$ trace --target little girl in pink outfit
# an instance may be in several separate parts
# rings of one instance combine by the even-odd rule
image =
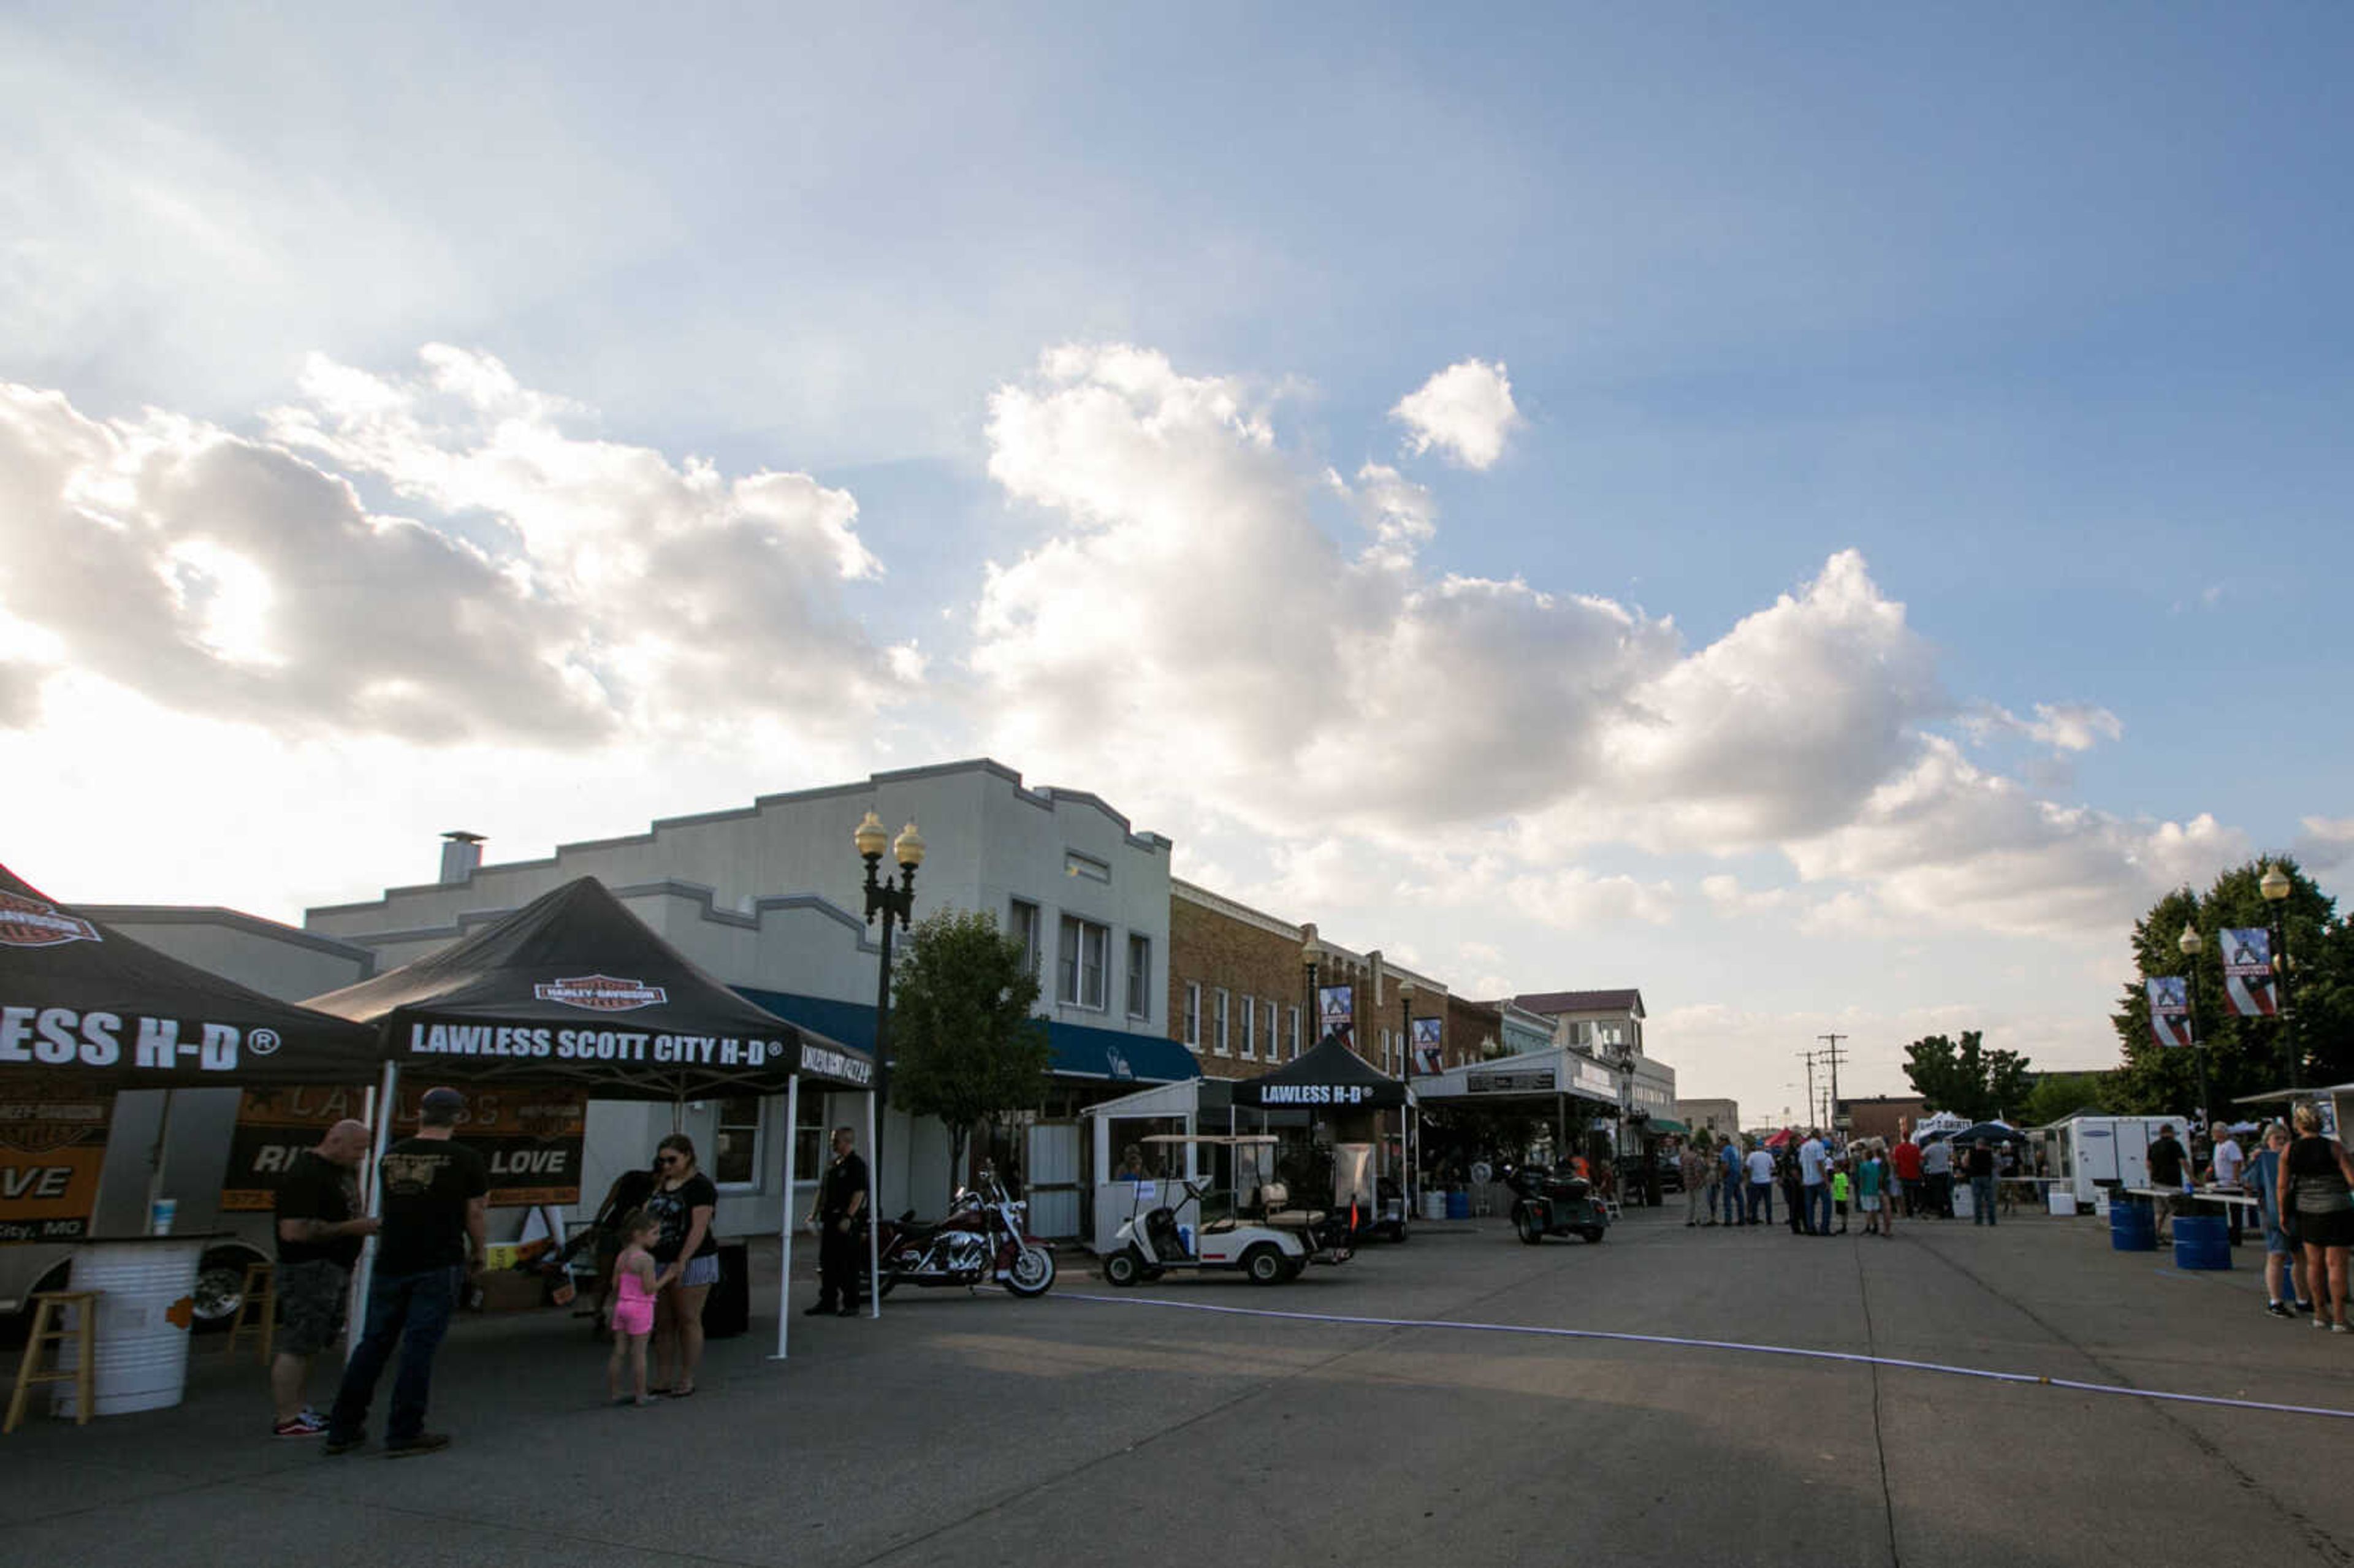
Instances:
[[[647,1352],[655,1318],[656,1265],[650,1249],[660,1236],[660,1221],[640,1210],[626,1216],[620,1228],[629,1242],[615,1260],[616,1284],[611,1310],[612,1351],[608,1368],[608,1394],[614,1404],[647,1405],[655,1403],[647,1393]],[[619,1388],[625,1351],[631,1367],[634,1397],[623,1396]]]

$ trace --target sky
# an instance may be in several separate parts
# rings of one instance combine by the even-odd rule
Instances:
[[[2162,892],[2284,851],[2338,895],[2354,864],[2345,623],[2354,395],[2352,16],[2338,5],[2071,5],[1099,8],[8,6],[0,23],[0,741],[8,865],[69,901],[220,904],[280,919],[431,876],[442,830],[482,832],[496,860],[878,770],[988,755],[1172,837],[1177,874],[1479,994],[1636,985],[1685,1097],[1736,1097],[1752,1123],[1805,1105],[1803,1051],[1844,1034],[1843,1092],[1902,1094],[1904,1043],[1970,1028],[2051,1069],[2108,1065],[2132,920]]]

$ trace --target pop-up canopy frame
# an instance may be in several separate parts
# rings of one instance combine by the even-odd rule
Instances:
[[[633,915],[599,881],[584,877],[566,884],[446,949],[366,981],[310,1000],[319,1011],[374,1025],[381,1032],[382,1104],[389,1105],[404,1068],[458,1085],[518,1080],[574,1082],[597,1097],[673,1102],[730,1095],[786,1093],[789,1127],[796,1124],[802,1079],[866,1093],[868,1148],[875,1146],[872,1058],[767,1012],[692,962]],[[783,1254],[777,1355],[786,1355],[792,1237],[793,1140],[788,1139],[779,1233]],[[379,1160],[390,1118],[378,1118]]]

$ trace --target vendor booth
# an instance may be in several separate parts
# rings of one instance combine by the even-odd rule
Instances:
[[[70,1247],[70,1288],[99,1291],[92,1412],[110,1414],[177,1404],[184,1390],[193,1298],[210,1234],[174,1225],[173,1205],[160,1196],[173,1090],[292,1084],[365,1084],[376,1075],[375,1031],[265,995],[164,955],[49,899],[0,866],[0,1084],[8,1102],[0,1114],[0,1241],[10,1252]],[[91,1220],[117,1093],[163,1089],[162,1122],[149,1160],[147,1224],[131,1234],[98,1234]],[[51,1266],[36,1256],[7,1261],[37,1271]]]
[[[451,947],[374,979],[311,1000],[311,1006],[381,1030],[382,1103],[390,1104],[404,1071],[462,1086],[507,1083],[578,1083],[597,1097],[673,1102],[724,1094],[787,1095],[791,1126],[803,1080],[868,1093],[867,1149],[874,1149],[872,1058],[762,1010],[687,959],[629,911],[600,882],[586,876],[566,884]],[[792,1157],[789,1142],[779,1226],[785,1284],[789,1286],[793,1238]],[[785,1355],[790,1313],[780,1303],[776,1354]],[[379,1160],[390,1118],[376,1125]]]
[[[1413,1090],[1423,1110],[1509,1115],[1543,1121],[1554,1139],[1554,1160],[1566,1160],[1587,1149],[1590,1132],[1615,1128],[1618,1076],[1607,1065],[1563,1045],[1548,1049],[1457,1065],[1440,1074],[1416,1078]],[[1591,1108],[1597,1105],[1610,1107],[1613,1115],[1597,1118]],[[1479,1194],[1469,1200],[1474,1213],[1483,1207]]]

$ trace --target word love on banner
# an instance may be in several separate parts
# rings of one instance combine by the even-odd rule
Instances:
[[[2276,1016],[2278,1010],[2278,1000],[2271,958],[2269,930],[2259,928],[2224,928],[2219,932],[2226,995],[2235,1015],[2243,1017]]]
[[[2153,1039],[2158,1045],[2167,1048],[2187,1047],[2194,1044],[2186,979],[2179,977],[2157,977],[2145,980]]]
[[[588,1095],[578,1087],[505,1085],[466,1090],[468,1105],[455,1136],[483,1154],[489,1168],[489,1204],[497,1208],[578,1202]],[[223,1211],[261,1212],[272,1207],[276,1185],[297,1153],[316,1144],[323,1132],[339,1119],[364,1118],[364,1091],[334,1086],[293,1086],[245,1092],[239,1107],[221,1200]],[[404,1085],[390,1129],[396,1138],[412,1134],[419,1125],[419,1101],[427,1085]]]

